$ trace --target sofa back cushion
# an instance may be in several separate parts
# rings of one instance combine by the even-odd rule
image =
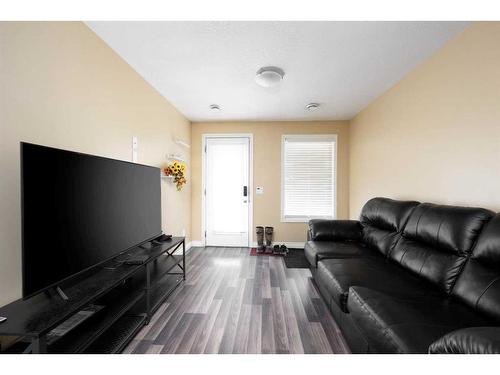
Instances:
[[[500,216],[498,213],[485,227],[479,237],[478,241],[473,249],[472,254],[463,271],[460,275],[451,294],[460,299],[476,310],[500,322]]]
[[[312,219],[309,222],[308,240],[317,241],[357,241],[361,240],[361,226],[358,220],[336,220]]]
[[[413,201],[398,201],[386,198],[377,197],[370,200],[365,204],[361,212],[360,221],[363,227],[363,240],[367,246],[379,251],[386,257],[399,237],[404,226],[412,210],[420,203]]]
[[[400,265],[435,285],[445,293],[450,293],[453,286],[468,257],[475,242],[484,224],[488,222],[494,214],[490,211],[480,208],[449,206],[424,203],[415,208],[410,216],[400,239],[391,252],[389,256]]]

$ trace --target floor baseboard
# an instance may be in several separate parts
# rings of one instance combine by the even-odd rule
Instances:
[[[303,249],[305,245],[305,242],[293,242],[283,241],[285,242],[277,241],[273,241],[273,244],[283,244],[289,248],[296,248]],[[252,245],[252,247],[257,247],[257,242],[253,242]]]
[[[305,245],[305,242],[300,242],[286,241],[282,242],[280,241],[276,241],[272,243],[275,244],[284,244],[289,248],[294,248],[303,249]],[[186,249],[189,249],[193,247],[203,247],[205,246],[202,241],[191,241],[186,245]],[[252,242],[251,247],[257,247],[257,242]]]

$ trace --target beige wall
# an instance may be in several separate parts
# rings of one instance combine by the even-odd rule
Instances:
[[[207,133],[254,133],[254,186],[263,186],[265,193],[254,200],[254,225],[273,225],[276,229],[276,241],[304,241],[305,223],[280,223],[280,182],[281,134],[338,133],[338,218],[357,217],[362,206],[370,197],[379,196],[456,204],[475,205],[500,210],[500,42],[500,23],[475,23],[467,29],[349,122],[252,122],[196,123],[191,127],[188,121],[83,24],[73,23],[0,23],[0,171],[0,305],[19,297],[21,292],[20,204],[19,199],[19,140],[32,142],[126,160],[131,158],[131,136],[139,136],[139,162],[157,166],[164,164],[166,153],[183,153],[189,158],[189,151],[173,143],[173,138],[180,138],[192,143],[190,168],[192,175],[186,188],[179,194],[169,182],[162,182],[164,231],[178,235],[184,228],[196,242],[201,240],[201,135]]]
[[[334,121],[330,122],[238,122],[216,123],[192,123],[192,232],[194,241],[201,241],[202,183],[201,155],[202,145],[202,135],[212,133],[251,133],[254,137],[254,183],[253,192],[255,192],[255,186],[264,186],[264,195],[254,195],[253,214],[253,224],[275,226],[275,241],[301,242],[305,240],[306,232],[306,223],[281,223],[280,207],[281,203],[281,140],[283,134],[338,134],[338,158],[337,195],[338,218],[344,218],[348,217],[348,201],[349,197],[348,186],[348,159],[349,129],[348,122]]]
[[[173,143],[172,138],[177,137],[190,142],[190,123],[89,29],[82,23],[5,23],[0,23],[0,211],[0,306],[21,296],[21,252],[19,162],[19,141],[25,141],[126,160],[131,160],[131,140],[134,135],[139,139],[138,162],[161,167],[166,161],[165,154],[181,152],[189,156],[189,151]],[[171,182],[162,182],[163,228],[166,232],[180,234],[182,230],[190,231],[190,184],[179,194]]]
[[[450,204],[475,205],[500,211],[500,22],[473,24],[363,111],[351,122],[350,143],[350,214],[352,218],[358,217],[362,205],[372,196],[383,196],[412,199]]]

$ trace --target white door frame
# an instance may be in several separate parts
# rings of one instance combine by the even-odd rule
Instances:
[[[253,133],[233,133],[215,134],[209,133],[211,134],[202,134],[202,188],[201,192],[202,198],[202,214],[201,227],[202,246],[206,246],[206,233],[205,235],[206,227],[206,150],[207,140],[211,138],[249,138],[249,170],[248,205],[249,216],[248,221],[249,225],[248,230],[248,247],[251,247],[253,242],[253,193],[254,195],[253,186]]]

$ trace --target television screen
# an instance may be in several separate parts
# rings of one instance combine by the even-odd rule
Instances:
[[[21,143],[22,234],[23,246],[23,294],[25,298],[59,283],[72,276],[112,258],[125,251],[160,235],[161,231],[161,213],[160,172],[159,168],[25,143]]]

